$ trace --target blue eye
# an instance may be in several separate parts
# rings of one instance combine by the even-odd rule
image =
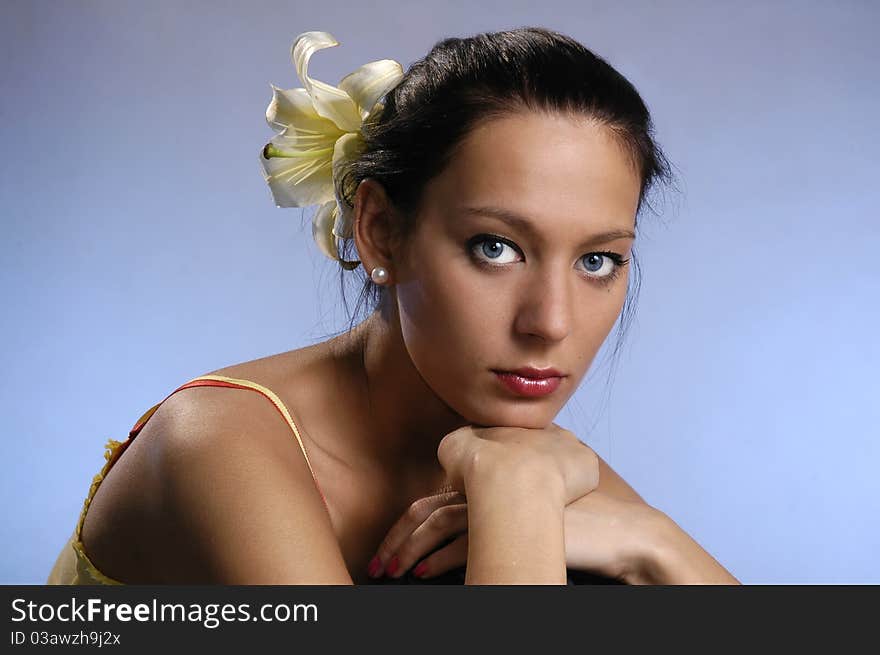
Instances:
[[[494,259],[500,256],[505,246],[499,241],[482,241],[481,252],[487,256]]]
[[[611,283],[617,276],[620,272],[620,269],[628,263],[629,259],[623,259],[619,254],[611,252],[596,252],[589,253],[581,257],[580,261],[584,262],[584,267],[590,277],[597,279],[600,283]]]
[[[478,235],[469,241],[468,246],[469,250],[476,258],[481,263],[491,262],[493,264],[506,264],[518,261],[517,256],[518,249],[512,244],[506,240],[492,235]]]
[[[592,272],[595,272],[601,268],[602,261],[600,260],[601,256],[595,253],[586,256],[589,262],[586,268]]]
[[[609,273],[613,269],[614,263],[606,254],[600,253],[590,253],[581,258],[584,261],[586,270],[594,275],[604,270],[606,271],[597,276],[603,277]]]

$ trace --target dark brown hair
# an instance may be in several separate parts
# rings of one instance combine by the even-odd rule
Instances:
[[[672,182],[671,168],[653,137],[653,128],[648,109],[631,83],[601,58],[570,37],[544,28],[525,27],[512,30],[484,33],[466,38],[447,38],[436,43],[427,55],[411,65],[400,82],[384,96],[384,107],[363,124],[364,148],[358,157],[344,163],[334,181],[336,194],[349,212],[360,181],[371,177],[382,185],[402,220],[395,228],[403,238],[413,229],[426,183],[443,171],[465,136],[481,122],[524,110],[584,115],[613,131],[630,156],[642,179],[637,214],[641,212],[647,196],[657,180]],[[363,304],[365,317],[381,303],[385,288],[374,284],[361,266],[362,287],[354,312],[349,312],[350,330]],[[621,338],[630,319],[638,289],[638,264],[632,251],[633,275],[619,326]],[[357,260],[353,239],[344,239],[339,248],[342,259]],[[345,277],[349,273],[342,271],[342,295],[345,302]]]

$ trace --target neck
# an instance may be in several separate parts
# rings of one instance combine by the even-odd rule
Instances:
[[[388,471],[398,480],[404,477],[412,480],[415,488],[421,483],[429,486],[444,480],[445,476],[436,454],[439,443],[446,434],[469,423],[441,400],[425,382],[413,364],[404,344],[396,314],[383,316],[378,310],[352,331],[334,339],[336,354],[347,362],[346,369],[355,374],[356,391],[351,397],[365,423],[357,449],[380,468]]]

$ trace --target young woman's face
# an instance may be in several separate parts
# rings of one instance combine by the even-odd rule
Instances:
[[[428,184],[416,228],[401,255],[392,264],[403,339],[415,368],[438,397],[461,416],[478,425],[546,428],[580,383],[622,309],[626,294],[629,266],[624,262],[630,258],[640,181],[627,156],[606,128],[569,116],[523,112],[484,123],[469,134],[446,170]],[[556,387],[545,382],[542,395],[528,394],[528,389],[542,391],[541,384],[501,375],[523,367],[554,368],[563,376]]]

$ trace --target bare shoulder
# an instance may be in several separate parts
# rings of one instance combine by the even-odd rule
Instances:
[[[619,499],[639,502],[648,504],[618,473],[614,471],[610,465],[597,453],[599,468],[599,483],[597,489],[602,492]]]
[[[351,584],[328,514],[309,468],[287,424],[260,394],[244,394],[233,389],[197,388],[182,391],[156,424],[153,460],[156,471],[154,479],[162,484],[162,515],[177,538],[168,556],[185,578],[185,571],[198,571],[197,577],[214,583],[235,584]]]
[[[149,546],[143,550],[144,567],[155,572],[161,583],[250,584],[351,584],[331,523],[304,457],[284,420],[263,396],[220,387],[196,387],[179,391],[164,401],[121,459],[113,466],[95,498],[110,484],[104,499],[111,499],[114,476],[117,481],[116,503],[139,503],[140,527],[130,526],[129,537]],[[135,478],[140,501],[131,497]]]

